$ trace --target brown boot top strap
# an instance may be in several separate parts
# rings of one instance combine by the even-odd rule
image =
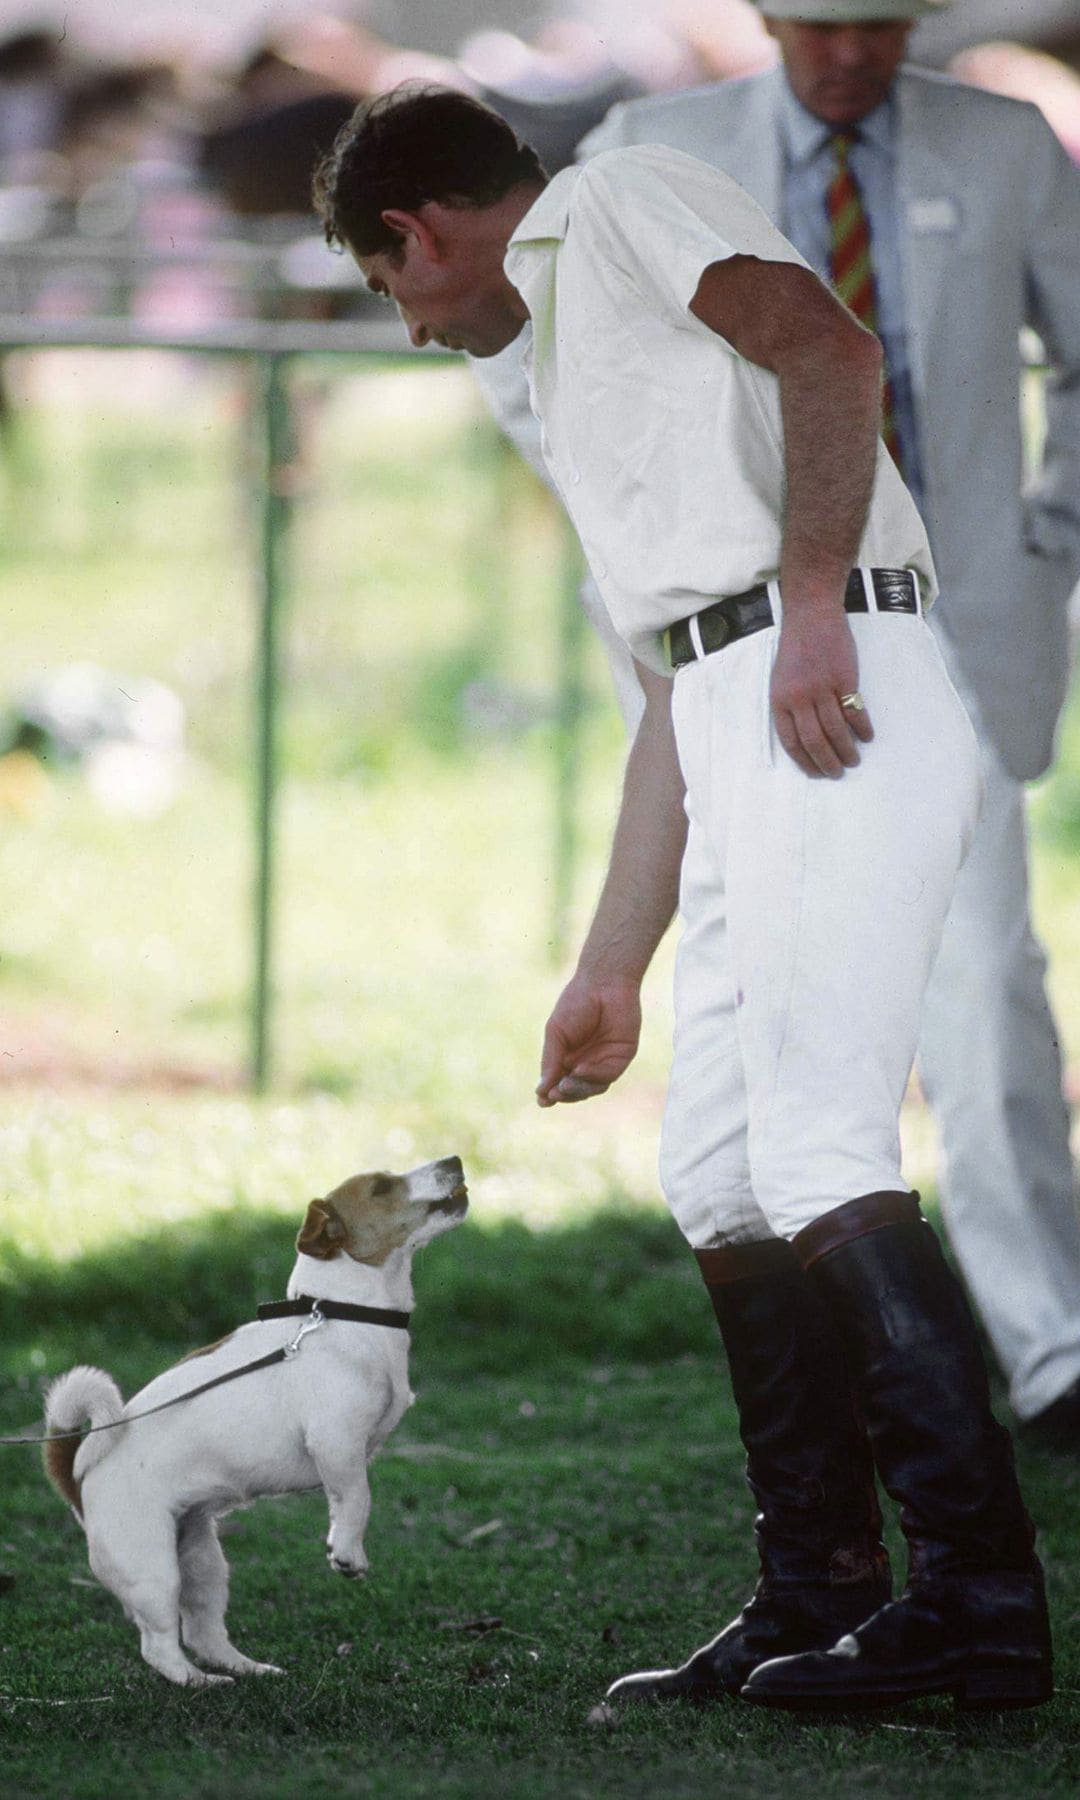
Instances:
[[[707,1287],[726,1285],[740,1280],[792,1272],[799,1265],[790,1244],[785,1240],[776,1238],[698,1250],[694,1252]]]
[[[862,1196],[834,1208],[795,1235],[791,1245],[803,1267],[807,1269],[823,1257],[859,1238],[887,1226],[906,1223],[918,1223],[922,1218],[918,1193],[883,1191]]]

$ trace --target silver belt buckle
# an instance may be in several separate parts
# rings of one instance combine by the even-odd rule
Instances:
[[[909,570],[874,569],[872,573],[878,612],[890,612],[918,610],[918,599],[914,572]]]

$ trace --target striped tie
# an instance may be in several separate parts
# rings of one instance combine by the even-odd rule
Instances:
[[[877,332],[877,292],[871,253],[871,232],[860,189],[849,166],[849,153],[859,134],[850,130],[837,133],[831,139],[835,160],[835,170],[827,192],[826,202],[831,234],[830,255],[830,275],[835,292],[859,320],[872,331]],[[896,426],[892,385],[886,370],[882,399],[882,436],[887,448],[899,467],[903,467],[901,446]]]

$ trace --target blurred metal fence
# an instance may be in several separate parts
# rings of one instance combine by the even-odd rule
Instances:
[[[274,926],[277,797],[280,781],[279,722],[283,685],[282,633],[291,590],[290,533],[292,519],[290,369],[305,357],[330,357],[406,370],[452,358],[434,347],[421,353],[406,350],[399,321],[354,289],[345,296],[346,318],[320,319],[282,317],[325,290],[323,280],[289,281],[287,258],[304,260],[304,241],[283,245],[279,232],[262,241],[220,241],[165,250],[140,243],[61,237],[5,244],[0,281],[0,352],[69,349],[165,351],[246,361],[255,366],[257,402],[251,424],[259,455],[260,507],[251,549],[258,605],[253,681],[254,851],[250,1023],[250,1079],[257,1092],[266,1088],[273,1073]],[[578,595],[581,567],[578,545],[567,525],[558,581],[559,617],[553,744],[553,914],[549,928],[556,958],[565,948],[577,850],[576,800],[583,687],[584,630]],[[190,330],[140,323],[131,313],[131,296],[140,281],[164,268],[195,265],[240,286],[256,316],[215,320]],[[78,317],[35,316],[34,299],[54,271],[83,278],[94,309]],[[492,475],[497,476],[500,459],[516,455],[493,425],[490,429]]]

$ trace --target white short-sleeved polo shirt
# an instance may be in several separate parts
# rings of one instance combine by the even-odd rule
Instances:
[[[525,357],[533,408],[541,423],[544,455],[617,629],[643,663],[666,670],[661,635],[667,626],[715,600],[777,577],[780,559],[784,479],[778,378],[742,357],[688,310],[705,268],[734,254],[802,264],[802,259],[745,191],[721,172],[664,146],[636,146],[604,153],[555,177],[521,221],[509,244],[504,269],[532,316],[532,343]],[[922,519],[883,446],[859,560],[870,565],[913,568],[928,605],[937,589]]]

